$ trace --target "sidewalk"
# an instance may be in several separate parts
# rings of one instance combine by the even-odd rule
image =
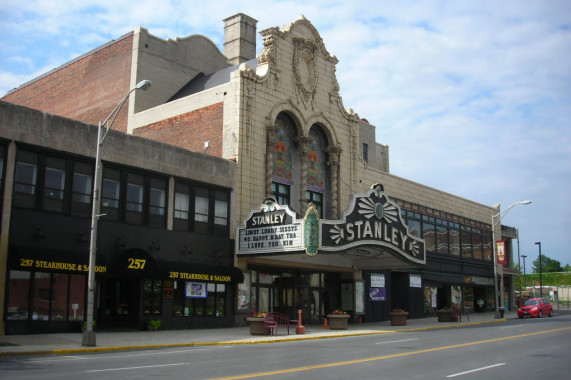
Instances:
[[[409,319],[407,326],[391,326],[389,321],[375,323],[349,324],[348,330],[337,330],[323,329],[323,326],[313,325],[305,326],[305,334],[295,335],[295,329],[290,329],[289,336],[286,329],[280,330],[278,336],[254,336],[249,334],[249,327],[240,327],[213,329],[149,331],[111,332],[96,332],[96,347],[85,347],[81,345],[82,339],[82,333],[41,334],[33,335],[8,335],[0,336],[0,356],[81,353],[90,352],[168,347],[200,346],[207,345],[226,345],[274,343],[297,340],[321,339],[373,334],[380,334],[454,327],[503,322],[517,317],[515,312],[506,312],[503,319],[495,319],[494,313],[480,313],[462,317],[462,322],[438,322],[437,317],[417,319]]]

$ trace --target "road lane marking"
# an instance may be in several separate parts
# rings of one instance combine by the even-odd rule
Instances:
[[[374,344],[380,345],[378,344],[383,344],[396,343],[410,341],[418,340],[418,338],[413,338],[411,339],[396,340],[394,341],[380,342]]]
[[[514,328],[525,326],[521,324],[518,325],[506,326],[502,326],[499,328],[503,329]]]
[[[88,370],[84,372],[86,373],[106,372],[117,371],[129,370],[138,369],[145,369],[162,367],[177,366],[186,365],[189,363],[174,363],[170,364],[157,365],[141,366],[132,367],[112,368],[106,369]]]
[[[570,327],[556,329],[522,334],[500,338],[496,338],[485,340],[459,344],[432,348],[408,352],[375,357],[358,359],[353,360],[306,366],[287,369],[263,372],[216,378],[212,380],[234,380],[268,376],[298,372],[349,365],[388,359],[416,355],[426,353],[446,350],[477,345],[527,337],[543,334],[563,331],[571,329]]]
[[[86,360],[109,359],[119,359],[127,357],[152,356],[165,355],[203,351],[209,351],[221,349],[229,349],[234,347],[232,346],[219,346],[215,348],[199,348],[183,350],[155,351],[129,354],[117,355],[119,354],[112,355],[90,356],[91,357],[79,356],[65,356],[52,358],[32,359],[27,359],[21,361],[36,363],[49,362],[57,362],[71,360]]]
[[[487,366],[470,370],[454,374],[446,376],[448,378],[450,378],[463,375],[472,373],[488,369],[500,366],[506,365],[506,363],[498,363],[496,364]]]

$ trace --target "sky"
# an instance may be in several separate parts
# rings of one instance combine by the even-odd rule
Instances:
[[[313,24],[322,38],[328,52],[339,59],[336,73],[344,106],[352,109],[376,127],[377,142],[390,146],[390,173],[486,205],[500,204],[503,210],[518,201],[531,200],[531,205],[519,205],[502,215],[502,224],[515,227],[519,230],[519,253],[525,256],[528,273],[539,252],[537,242],[541,242],[542,254],[564,264],[571,264],[571,251],[567,239],[571,234],[571,0],[540,0],[390,1],[382,0],[306,1],[268,0],[263,2],[174,0],[0,0],[0,96],[32,79],[141,26],[159,38],[172,39],[197,34],[206,35],[223,51],[223,19],[238,13],[244,13],[258,20],[257,32],[272,27],[283,27],[303,15]],[[262,39],[257,37],[258,54],[262,47]]]

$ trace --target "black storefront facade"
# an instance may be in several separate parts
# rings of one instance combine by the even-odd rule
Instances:
[[[94,306],[96,330],[146,329],[149,320],[160,320],[162,329],[204,328],[233,326],[237,286],[242,280],[242,273],[233,266],[233,242],[230,238],[230,208],[235,172],[234,162],[110,130],[105,143],[95,270],[96,290]],[[2,199],[2,214],[0,254],[2,275],[2,334],[22,334],[80,331],[86,318],[87,287],[94,164],[90,149],[95,147],[97,127],[6,103],[0,102],[2,121],[0,125],[0,179]],[[168,157],[170,165],[163,164],[155,157]]]
[[[235,323],[233,315],[237,284],[243,280],[241,272],[232,266],[232,245],[229,239],[223,239],[218,236],[208,236],[100,221],[98,253],[96,257],[96,289],[94,318],[97,330],[132,329],[147,329],[150,320],[160,320],[162,329],[183,329],[217,327],[230,327]],[[6,334],[21,334],[80,331],[84,323],[88,266],[88,242],[84,235],[89,229],[89,220],[42,213],[26,210],[13,210],[12,219],[15,226],[12,230],[8,258]],[[199,287],[201,291],[191,294],[186,290]]]

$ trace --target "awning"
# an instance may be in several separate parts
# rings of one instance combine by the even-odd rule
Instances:
[[[118,276],[151,278],[165,280],[179,280],[205,282],[242,283],[244,280],[243,274],[239,269],[232,266],[220,266],[198,263],[194,263],[181,261],[159,260],[154,259],[148,252],[140,249],[130,249],[122,253],[115,261],[110,269],[110,274]]]
[[[217,266],[205,264],[199,264],[184,262],[162,261],[158,263],[159,269],[159,277],[162,279],[183,280],[187,281],[208,282],[239,283],[244,283],[244,278],[243,274],[238,268],[229,266]]]

